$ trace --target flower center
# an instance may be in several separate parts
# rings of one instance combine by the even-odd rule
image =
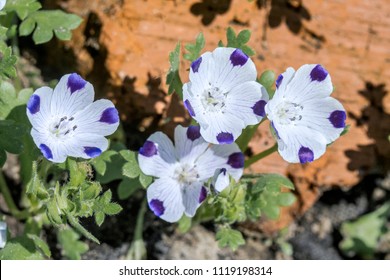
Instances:
[[[276,116],[278,120],[278,123],[282,125],[287,125],[294,124],[302,119],[302,114],[303,106],[300,106],[302,105],[291,102],[286,101],[281,103],[276,107]]]
[[[201,95],[201,101],[205,111],[210,112],[215,112],[222,111],[223,113],[223,109],[225,106],[225,101],[227,93],[222,92],[218,87],[213,87],[210,83],[210,88],[204,91]]]
[[[69,137],[69,136],[73,135],[75,130],[77,129],[77,125],[75,124],[74,119],[73,117],[67,118],[69,117],[65,116],[58,119],[58,118],[53,121],[50,125],[49,130],[52,135],[57,138]]]
[[[185,163],[183,164],[179,164],[177,168],[175,169],[174,173],[174,177],[180,184],[187,185],[191,184],[199,180],[199,175],[194,165],[190,165],[190,164]]]

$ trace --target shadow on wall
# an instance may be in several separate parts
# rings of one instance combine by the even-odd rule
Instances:
[[[231,0],[202,0],[202,2],[196,3],[191,6],[190,10],[193,15],[202,17],[201,21],[203,25],[207,26],[211,24],[217,15],[220,15],[226,13],[229,9],[231,4]]]
[[[370,82],[366,82],[365,89],[359,91],[359,94],[366,98],[370,103],[367,107],[363,109],[361,117],[350,114],[350,118],[355,120],[358,127],[365,127],[369,137],[375,140],[374,144],[363,146],[359,146],[359,151],[351,150],[347,150],[346,155],[350,158],[350,162],[348,166],[349,170],[357,170],[363,173],[375,171],[379,168],[384,174],[390,170],[390,143],[389,139],[390,131],[390,115],[385,112],[383,108],[383,100],[388,92],[385,87],[385,84],[378,84],[376,85]]]
[[[149,135],[156,131],[162,131],[172,137],[175,126],[179,124],[185,125],[186,121],[186,111],[177,94],[175,92],[169,101],[166,100],[167,93],[162,88],[162,79],[159,77],[154,77],[148,72],[148,79],[145,85],[148,90],[146,95],[137,91],[135,85],[137,77],[125,77],[122,85],[110,88],[113,93],[113,98],[116,102],[118,108],[124,118],[122,119],[127,138],[127,146],[131,149],[138,150]]]
[[[267,8],[267,5],[272,5],[268,17],[268,23],[271,28],[279,27],[284,20],[288,28],[292,33],[297,34],[301,31],[303,25],[302,20],[311,20],[311,15],[309,11],[303,5],[302,0],[257,0],[256,2],[258,9]]]

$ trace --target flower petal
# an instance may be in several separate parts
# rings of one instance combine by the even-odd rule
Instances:
[[[321,100],[310,100],[306,102],[302,103],[303,107],[302,115],[302,119],[299,123],[300,126],[305,126],[317,131],[323,135],[326,139],[327,143],[330,143],[334,141],[339,137],[345,126],[345,122],[346,116],[345,110],[342,105],[339,101],[331,97],[328,97]]]
[[[175,129],[175,150],[176,156],[180,161],[182,163],[187,163],[192,165],[203,152],[208,148],[209,144],[202,137],[200,133],[200,126],[190,126],[186,128],[179,125]]]
[[[253,125],[259,123],[265,115],[264,107],[269,98],[266,89],[261,85],[255,81],[250,81],[242,84],[233,88],[228,94],[226,100],[226,111],[230,112],[243,121],[245,125]]]
[[[197,182],[190,185],[188,185],[184,186],[182,191],[183,195],[183,202],[185,209],[185,214],[190,217],[192,217],[195,215],[196,211],[203,201],[206,199],[207,195],[207,190],[204,186],[202,182]]]
[[[54,141],[50,135],[38,131],[34,128],[32,128],[31,133],[33,140],[36,145],[41,151],[44,157],[50,161],[57,163],[61,163],[65,161],[67,157],[67,149],[63,142],[58,142]]]
[[[73,115],[74,121],[77,125],[77,133],[90,133],[97,134],[105,136],[109,135],[115,132],[119,125],[119,117],[118,112],[111,101],[106,99],[100,99],[88,105],[87,107]]]
[[[199,174],[199,180],[207,180],[213,177],[216,170],[225,169],[237,182],[242,175],[243,171],[244,163],[244,157],[236,143],[226,145],[212,145],[206,152],[202,154],[196,162],[198,174]]]
[[[138,155],[138,159],[141,170],[147,175],[158,177],[166,177],[172,175],[174,171],[177,161],[175,157],[175,149],[171,141],[164,133],[160,132],[156,132],[149,137],[143,146],[140,150]]]
[[[168,177],[156,180],[148,187],[147,192],[147,198],[150,209],[155,213],[155,215],[168,222],[172,223],[178,221],[182,216],[185,209],[183,204],[183,200],[181,191],[180,186],[178,182]]]
[[[219,192],[223,191],[226,187],[228,187],[230,183],[230,179],[228,174],[226,168],[222,168],[217,170],[216,169],[213,179],[213,185],[216,191]]]
[[[255,81],[256,79],[257,73],[255,65],[251,59],[244,53],[240,49],[230,48],[216,48],[212,53],[212,55],[214,62],[208,70],[209,76],[209,82],[214,86],[220,88],[224,92],[228,92],[234,87],[248,81]]]
[[[48,123],[52,117],[51,110],[51,106],[50,108],[53,92],[51,88],[45,86],[40,88],[36,90],[30,98],[27,104],[27,110],[26,108],[27,115],[32,126],[38,130],[42,130],[47,129]]]
[[[291,163],[303,163],[310,162],[317,159],[324,154],[326,149],[327,141],[323,135],[317,131],[306,127],[298,126],[290,126],[278,127],[277,124],[274,124],[276,130],[278,131],[279,139],[277,139],[278,145],[278,150],[281,156],[287,161]]]
[[[85,159],[94,158],[98,156],[108,148],[108,140],[104,136],[96,134],[88,133],[77,133],[72,138],[65,142],[66,150],[67,155],[69,156],[83,158]]]
[[[51,112],[55,115],[60,117],[65,116],[71,117],[77,112],[85,108],[93,102],[94,96],[94,90],[92,85],[77,74],[74,73],[65,75],[61,78],[54,90],[53,96],[51,104]]]
[[[206,115],[208,119],[207,125],[200,123],[201,128],[200,132],[203,137],[207,142],[215,144],[230,144],[234,142],[241,134],[242,130],[245,126],[244,122],[233,114],[233,112],[227,111],[226,113],[220,112],[208,112]]]
[[[333,91],[333,87],[330,76],[326,70],[320,65],[312,64],[307,64],[300,67],[295,73],[293,77],[287,85],[285,89],[279,86],[278,92],[283,96],[289,100],[295,103],[299,104],[305,101],[322,98],[328,97]]]

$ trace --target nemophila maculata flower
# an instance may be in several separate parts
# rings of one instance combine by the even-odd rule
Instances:
[[[256,81],[257,73],[255,65],[251,59],[239,49],[229,48],[218,48],[211,52],[207,52],[191,63],[189,78],[189,82],[183,85],[183,102],[190,115],[198,122],[201,128],[200,132],[204,139],[208,142],[216,144],[231,144],[238,138],[244,128],[249,125],[253,125],[259,123],[265,115],[264,107],[268,99],[268,94],[264,87]]]
[[[244,164],[244,156],[235,143],[224,145],[212,145],[206,142],[201,136],[199,126],[192,126],[185,128],[180,125],[176,127],[174,136],[175,147],[172,142],[165,134],[158,132],[151,135],[140,149],[138,157],[140,168],[145,174],[153,176],[158,178],[147,188],[147,198],[150,209],[159,217],[169,222],[176,222],[182,217],[183,213],[190,217],[194,216],[197,209],[206,198],[208,193],[207,181],[213,177],[216,170],[222,170],[224,174],[229,174],[237,181],[242,176]],[[225,183],[220,185],[220,191],[229,184]]]
[[[2,10],[6,4],[6,0],[0,0],[0,10]]]
[[[327,145],[337,139],[345,128],[346,113],[341,103],[330,96],[333,90],[333,87],[330,76],[326,69],[317,64],[308,64],[301,67],[296,71],[290,67],[276,79],[276,90],[273,98],[269,101],[265,107],[266,114],[271,122],[277,140],[279,153],[287,161],[293,163],[302,163],[311,162],[324,154]]]
[[[31,134],[35,143],[39,148],[46,159],[58,163],[64,162],[68,156],[73,157],[78,157],[87,159],[97,157],[108,148],[108,140],[104,137],[115,132],[119,124],[119,119],[118,112],[111,101],[104,99],[93,102],[94,98],[94,90],[92,85],[77,74],[73,73],[62,77],[54,90],[48,87],[42,87],[36,90],[30,98],[27,105],[27,115],[33,127],[31,131]]]

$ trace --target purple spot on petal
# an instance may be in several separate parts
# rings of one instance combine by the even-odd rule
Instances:
[[[155,215],[159,217],[164,214],[165,210],[165,208],[162,201],[161,201],[157,199],[152,199],[149,203],[150,210],[151,209],[154,213]]]
[[[201,203],[206,199],[207,195],[207,189],[203,186],[202,186],[199,198],[199,203]]]
[[[304,163],[311,162],[314,160],[314,155],[313,151],[310,148],[304,147],[303,146],[299,149],[298,154],[300,162],[300,163]]]
[[[84,153],[91,158],[93,158],[99,156],[102,152],[102,150],[96,147],[84,147]]]
[[[113,107],[111,107],[104,110],[99,121],[102,122],[109,124],[113,124],[119,122],[119,117],[117,109]]]
[[[42,143],[39,147],[42,153],[46,159],[53,159],[53,155],[51,150],[47,145],[43,144]]]
[[[226,172],[227,172],[226,168],[221,168],[220,171],[220,175],[222,172],[224,176],[226,176]]]
[[[239,152],[238,152],[231,154],[228,159],[227,164],[234,168],[243,168],[244,166],[244,157],[243,153]]]
[[[191,104],[187,98],[184,102],[184,105],[187,110],[191,116],[191,117],[195,117],[195,113]]]
[[[332,124],[335,128],[344,128],[345,126],[346,114],[345,112],[340,110],[335,110],[337,111],[334,111],[330,114],[329,119]]]
[[[259,116],[264,117],[265,117],[265,109],[266,101],[264,100],[260,100],[255,103],[255,104],[252,108],[254,113]]]
[[[279,87],[283,79],[284,78],[282,74],[280,74],[276,80],[275,84],[276,82],[276,88],[280,88]]]
[[[218,134],[216,138],[220,145],[221,144],[230,144],[234,142],[234,138],[232,133],[226,132],[222,132]]]
[[[68,78],[68,80],[67,85],[71,92],[71,94],[85,87],[86,83],[87,83],[81,76],[76,73],[72,73]]]
[[[202,61],[202,57],[200,57],[191,63],[191,67],[194,73],[198,72],[198,70]]]
[[[156,153],[158,152],[157,147],[154,142],[150,141],[146,141],[142,147],[140,148],[139,153],[140,154],[146,157],[151,157],[158,154]]]
[[[276,129],[274,124],[272,120],[271,125],[272,127],[275,132],[276,135],[279,140],[280,138],[279,134],[277,130],[278,129]]]
[[[187,134],[187,138],[193,141],[194,141],[199,138],[201,137],[200,130],[200,126],[192,126],[192,125],[188,127],[186,134]]]
[[[322,66],[318,64],[312,70],[310,74],[311,79],[312,81],[316,81],[320,82],[326,79],[328,72]]]
[[[30,98],[27,104],[27,107],[31,114],[35,114],[35,113],[39,112],[40,108],[40,97],[37,95],[33,94]]]
[[[233,65],[234,66],[243,66],[247,61],[249,57],[241,50],[240,49],[236,49],[231,55],[230,58],[231,62]]]

